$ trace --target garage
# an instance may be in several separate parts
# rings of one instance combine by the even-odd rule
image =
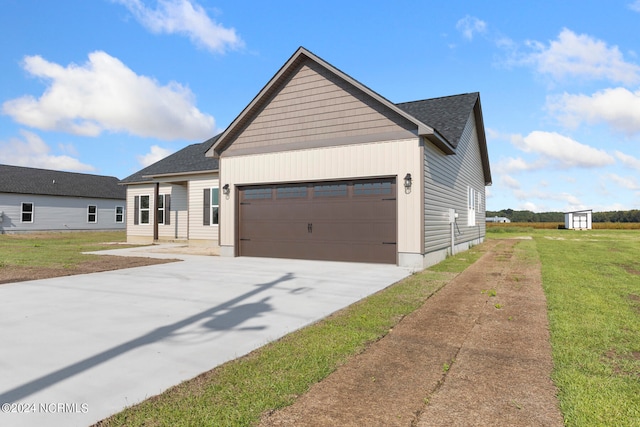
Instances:
[[[238,201],[238,255],[246,256],[382,263],[396,264],[397,260],[397,207],[395,178],[379,178],[377,179],[281,184],[240,187]]]

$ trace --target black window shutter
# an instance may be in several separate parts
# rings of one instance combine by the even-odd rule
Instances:
[[[210,210],[211,204],[210,193],[210,189],[204,189],[204,196],[203,217],[203,225],[210,225]]]
[[[171,197],[169,194],[165,194],[164,197],[164,224],[166,225],[170,225],[170,219],[171,215],[170,210],[170,201]]]
[[[138,225],[139,223],[139,212],[140,200],[140,196],[134,196],[134,225]]]

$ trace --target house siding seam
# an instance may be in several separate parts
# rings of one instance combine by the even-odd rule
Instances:
[[[448,209],[455,209],[458,214],[457,225],[454,229],[456,245],[475,241],[483,239],[485,235],[485,188],[481,157],[475,119],[473,114],[471,114],[457,147],[456,155],[446,156],[430,143],[425,143],[424,170],[424,252],[428,253],[440,250],[445,250],[451,247],[451,233],[448,213]],[[479,193],[481,209],[476,210],[476,226],[468,226],[467,191],[469,185]]]

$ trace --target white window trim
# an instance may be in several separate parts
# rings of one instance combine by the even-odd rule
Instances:
[[[149,194],[141,194],[139,197],[140,203],[138,209],[138,224],[141,225],[147,225],[151,224],[151,198]],[[142,205],[142,198],[145,197],[149,198],[149,207],[147,208],[143,208]],[[143,222],[142,217],[143,212],[145,212],[145,211],[149,213],[148,218],[148,222]]]
[[[210,201],[209,212],[210,226],[218,226],[219,224],[219,220],[220,206],[219,208],[220,197],[219,186],[215,186],[210,188]],[[214,208],[218,208],[218,222],[215,223],[213,222],[214,218]],[[213,195],[216,191],[218,195],[218,204],[216,205],[213,204],[214,199]]]
[[[93,224],[98,223],[98,209],[97,205],[87,205],[87,223],[89,223]],[[95,212],[92,214],[90,212],[90,208],[93,207],[95,208]],[[93,221],[90,220],[90,216],[93,215],[95,215],[95,220]]]
[[[34,223],[35,211],[35,203],[31,202],[21,202],[20,217],[20,222],[23,223]],[[30,211],[31,216],[31,220],[29,221],[23,221],[23,214],[25,213],[24,208],[24,204],[30,204],[31,206],[31,213]]]
[[[165,218],[166,212],[165,208],[166,204],[165,205],[166,198],[165,200],[165,195],[164,193],[158,195],[158,205],[157,210],[158,214],[161,210],[162,212],[162,221],[159,220],[158,223],[160,225],[164,225],[165,223]],[[159,202],[161,198],[162,200],[162,207],[160,207],[160,203]]]
[[[469,186],[467,188],[467,208],[468,212],[467,219],[467,226],[476,226],[476,210],[478,193],[473,187]]]
[[[115,223],[124,223],[125,215],[125,211],[124,206],[115,206],[115,215],[114,220],[115,218]],[[120,214],[118,213],[118,209],[122,210]],[[120,215],[121,217],[120,221],[118,220],[118,216]]]

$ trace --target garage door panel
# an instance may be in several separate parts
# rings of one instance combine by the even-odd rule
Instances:
[[[251,188],[248,193],[240,189],[239,224],[239,255],[349,261],[396,263],[397,253],[397,208],[395,194],[395,180],[389,178],[376,180],[288,185],[275,185]],[[250,197],[265,197],[258,201]]]

